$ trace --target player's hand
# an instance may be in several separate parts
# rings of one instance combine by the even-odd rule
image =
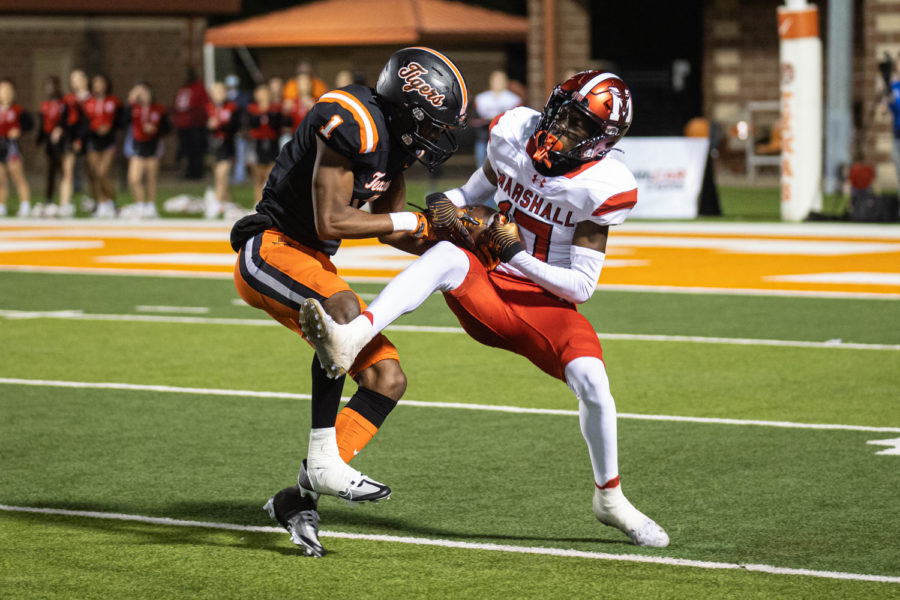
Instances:
[[[433,229],[435,237],[439,240],[450,241],[456,245],[470,250],[474,249],[474,242],[468,230],[463,223],[460,217],[465,214],[464,210],[454,205],[451,200],[442,193],[433,193],[426,196],[426,215]]]
[[[523,250],[523,246],[519,237],[517,226],[505,213],[500,213],[494,218],[487,231],[488,237],[488,244],[491,250],[499,257],[502,262],[508,262],[519,252]]]
[[[417,220],[417,228],[410,233],[411,236],[418,239],[433,239],[433,233],[432,228],[426,215],[420,212],[413,212]]]

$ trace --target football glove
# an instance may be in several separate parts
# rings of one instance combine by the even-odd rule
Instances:
[[[466,215],[465,210],[454,205],[450,199],[441,193],[433,193],[426,196],[426,216],[433,230],[436,239],[449,241],[460,247],[471,250],[474,248],[474,243],[468,230],[460,218]]]
[[[502,262],[508,262],[519,252],[523,250],[523,246],[519,237],[517,226],[505,213],[500,213],[491,223],[487,231],[488,237],[488,245],[492,252],[496,254]]]
[[[417,220],[417,225],[416,229],[410,232],[411,236],[418,239],[432,239],[432,228],[428,218],[423,212],[413,212]]]

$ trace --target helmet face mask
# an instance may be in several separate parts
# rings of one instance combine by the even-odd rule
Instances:
[[[631,123],[632,109],[630,92],[621,79],[611,73],[581,72],[554,89],[543,111],[532,138],[535,148],[532,157],[536,169],[544,175],[558,175],[570,172],[588,163],[602,159],[626,133]]]
[[[405,48],[392,55],[379,77],[376,87],[377,96],[386,106],[386,112],[391,133],[404,149],[427,167],[433,169],[448,159],[459,148],[451,130],[457,127],[464,127],[467,104],[467,92],[464,81],[455,65],[440,53],[426,48]]]

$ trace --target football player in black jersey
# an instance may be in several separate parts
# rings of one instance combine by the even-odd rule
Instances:
[[[402,49],[391,56],[373,89],[354,84],[322,94],[277,158],[254,214],[241,220],[232,229],[232,246],[239,254],[234,273],[237,290],[246,303],[263,310],[284,325],[303,336],[298,320],[298,307],[308,298],[316,298],[336,321],[344,324],[362,313],[365,305],[336,271],[330,259],[344,239],[377,237],[380,241],[414,253],[424,252],[428,223],[421,213],[403,211],[406,201],[403,173],[416,159],[433,169],[457,151],[453,129],[464,125],[467,105],[466,85],[456,66],[441,53],[424,47]],[[318,540],[317,498],[324,493],[357,503],[389,498],[390,488],[361,474],[347,464],[373,436],[407,388],[396,348],[381,334],[363,349],[348,374],[358,382],[358,390],[338,415],[344,376],[332,379],[314,356],[312,367],[312,421],[307,459],[302,462],[297,485],[283,490],[270,499],[266,509],[290,532],[292,540],[309,555],[320,556],[325,552]],[[366,202],[371,203],[371,213],[360,209]]]

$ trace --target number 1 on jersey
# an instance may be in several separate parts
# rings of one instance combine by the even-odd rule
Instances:
[[[319,133],[323,135],[324,138],[329,139],[333,129],[339,125],[343,122],[342,118],[338,115],[333,115],[327,124],[319,128]]]

